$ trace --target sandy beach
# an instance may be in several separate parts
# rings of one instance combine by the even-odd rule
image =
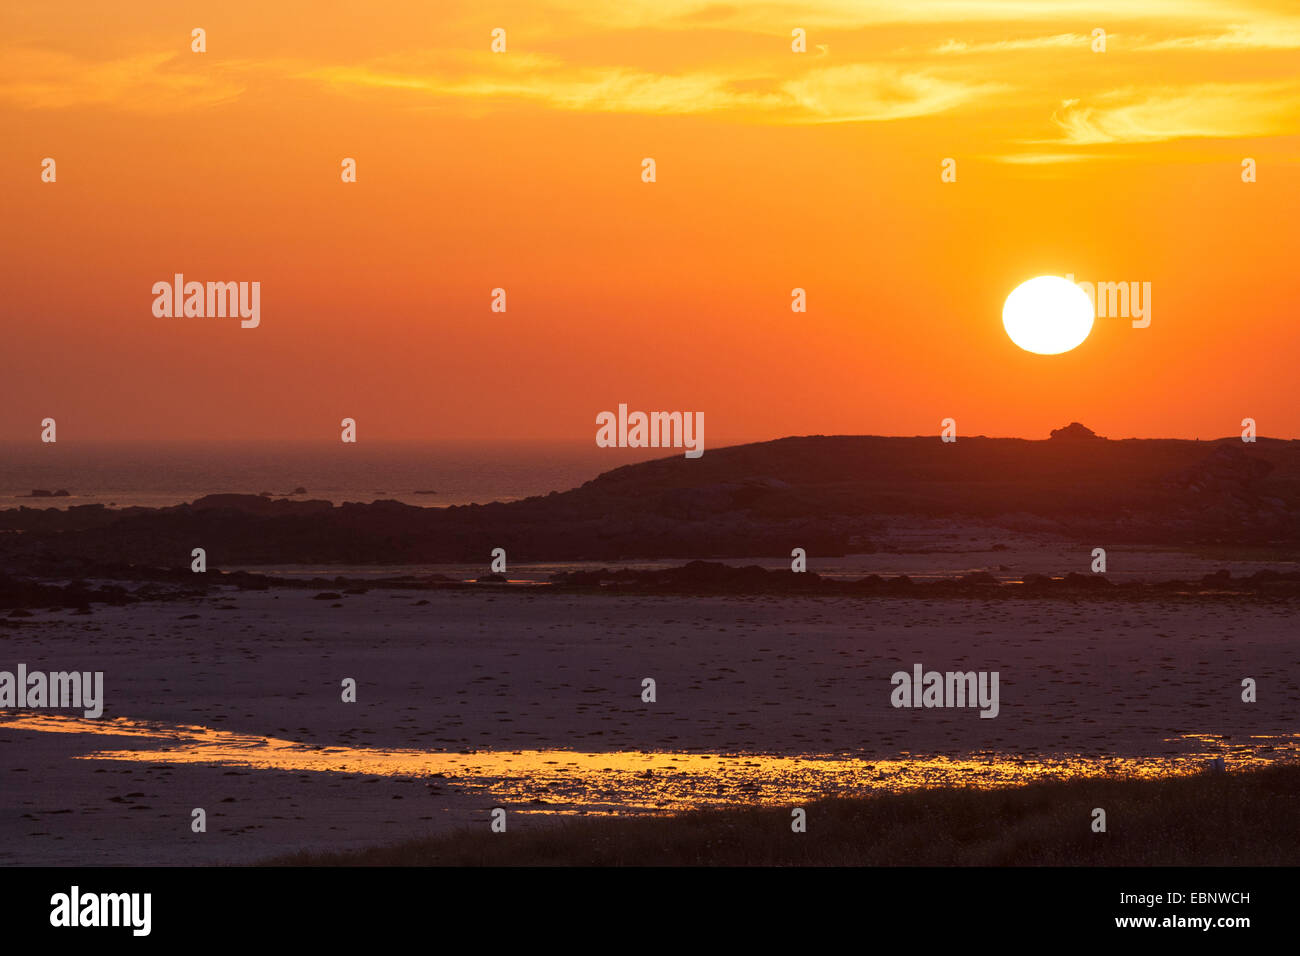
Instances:
[[[729,803],[790,802],[801,798],[939,783],[1016,783],[1040,774],[1190,772],[1221,752],[1230,767],[1296,758],[1295,716],[1300,699],[1291,602],[1184,597],[1138,601],[564,595],[537,589],[411,592],[374,589],[319,601],[312,590],[219,591],[204,599],[96,608],[90,615],[42,610],[0,633],[6,668],[104,671],[105,710],[97,721],[70,710],[5,711],[0,719],[0,864],[241,864],[300,849],[349,849],[487,823],[490,808],[506,806],[512,828],[544,825],[558,814],[645,811]],[[975,709],[893,708],[890,675],[918,663],[927,669],[1000,672],[1000,712],[983,720]],[[1258,682],[1258,703],[1241,702],[1241,680]],[[357,702],[341,701],[341,680],[357,680]],[[191,832],[191,810],[207,813],[207,833]],[[656,681],[656,702],[642,701],[642,680]]]

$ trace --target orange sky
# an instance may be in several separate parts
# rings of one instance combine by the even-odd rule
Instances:
[[[960,433],[1038,437],[1075,418],[1112,437],[1214,437],[1239,433],[1242,417],[1254,416],[1263,436],[1300,437],[1296,392],[1297,212],[1300,207],[1300,10],[1294,3],[1152,2],[713,3],[676,0],[625,2],[225,3],[50,3],[0,10],[0,214],[3,218],[1,439],[38,440],[40,419],[56,417],[61,441],[121,438],[335,438],[346,415],[368,439],[594,437],[596,413],[617,408],[704,411],[708,445],[808,433],[937,434],[942,417],[956,417]],[[1020,352],[1001,329],[1001,302],[1025,278],[1071,272],[1079,279],[1151,282],[1152,326],[1101,317],[1084,345],[1060,357]],[[151,286],[179,271],[189,279],[261,281],[261,327],[241,330],[237,319],[155,318]],[[489,312],[491,288],[507,289],[508,313]],[[340,182],[342,157],[358,159],[358,183]],[[807,288],[808,313],[790,312],[791,288]],[[190,52],[191,28],[206,28],[208,53]],[[808,30],[808,53],[790,52],[792,28]],[[958,160],[958,182],[940,183],[942,158]],[[507,53],[489,52],[492,28],[507,29]],[[1257,159],[1258,183],[1242,184],[1240,161]],[[640,182],[645,156],[658,162],[658,183]],[[39,181],[45,156],[57,160],[57,183]],[[1094,27],[1107,30],[1105,54],[1089,49]]]

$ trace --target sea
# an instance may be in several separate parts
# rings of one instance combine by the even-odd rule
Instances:
[[[572,489],[610,469],[665,455],[661,449],[607,449],[584,443],[442,441],[426,443],[402,442],[315,443],[299,442],[221,442],[189,443],[139,442],[95,443],[61,441],[54,443],[0,443],[0,508],[101,504],[112,507],[167,507],[219,492],[324,500],[336,503],[393,500],[416,506],[435,507],[514,500]],[[34,491],[69,492],[57,497],[33,497]]]

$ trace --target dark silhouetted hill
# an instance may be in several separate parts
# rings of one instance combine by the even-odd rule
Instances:
[[[269,499],[252,495],[213,495],[173,508],[114,510],[93,505],[49,510],[22,508],[0,512],[0,561],[12,569],[34,555],[187,567],[193,547],[204,547],[212,567],[272,563],[383,563],[486,562],[493,547],[504,547],[512,561],[787,556],[795,545],[822,556],[873,550],[883,527],[918,519],[978,520],[1054,532],[1113,545],[1186,546],[1200,544],[1268,545],[1285,548],[1300,546],[1300,441],[1222,439],[1213,442],[1058,437],[1041,441],[973,437],[946,444],[936,438],[811,436],[709,450],[700,460],[673,456],[614,469],[570,491],[515,502],[425,509],[390,501],[335,506],[323,501]]]

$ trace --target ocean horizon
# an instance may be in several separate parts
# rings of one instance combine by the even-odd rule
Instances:
[[[0,443],[0,508],[68,506],[98,504],[113,507],[169,507],[218,493],[282,496],[330,501],[335,504],[389,499],[416,506],[430,507],[505,502],[572,489],[608,470],[674,453],[672,449],[602,449],[586,442],[444,440],[425,442],[374,441],[365,443],[266,441],[188,442],[164,441]],[[69,495],[31,497],[37,490]]]

